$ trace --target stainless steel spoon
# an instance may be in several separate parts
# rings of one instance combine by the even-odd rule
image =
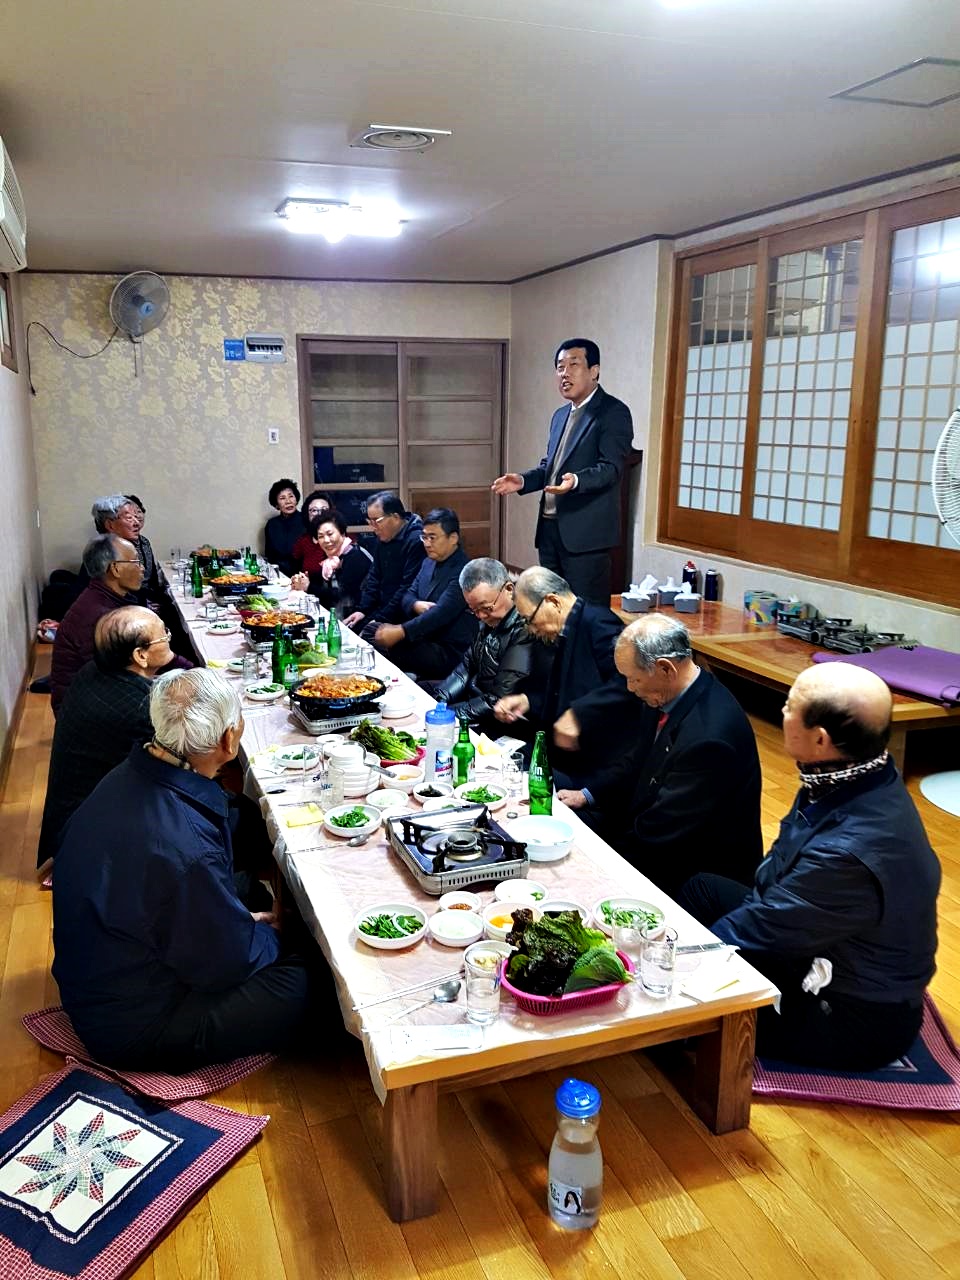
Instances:
[[[430,998],[400,1011],[379,1025],[376,1030],[380,1030],[390,1025],[394,1022],[433,1003],[452,1003],[456,1001],[462,985],[460,979],[454,978],[442,983],[435,988]]]

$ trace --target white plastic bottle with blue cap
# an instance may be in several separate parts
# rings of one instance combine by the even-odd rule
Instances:
[[[592,1228],[598,1221],[602,1194],[603,1162],[597,1134],[601,1104],[600,1093],[592,1084],[568,1077],[556,1092],[557,1130],[550,1152],[548,1170],[548,1207],[551,1218],[559,1225],[568,1229]]]
[[[425,714],[426,743],[425,748],[425,780],[452,783],[453,776],[452,761],[452,749],[457,736],[456,727],[456,716],[445,702],[438,702],[435,708]]]

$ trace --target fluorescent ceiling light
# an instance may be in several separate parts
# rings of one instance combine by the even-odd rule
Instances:
[[[384,238],[392,238],[400,235],[402,223],[395,210],[376,206],[363,206],[345,201],[336,201],[287,198],[276,211],[277,216],[284,220],[289,230],[300,233],[323,235],[329,244],[336,244],[348,235]]]

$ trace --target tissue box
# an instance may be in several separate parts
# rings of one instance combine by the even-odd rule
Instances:
[[[678,588],[666,588],[662,587],[658,587],[660,607],[672,607],[674,604]]]
[[[655,598],[648,595],[642,595],[626,592],[621,595],[621,609],[626,612],[633,613],[642,613],[649,612],[655,604]]]
[[[750,616],[751,620],[760,625],[773,625],[775,621],[775,612],[777,604],[777,597],[772,593],[759,590],[749,590],[744,593],[744,610]]]
[[[677,595],[674,601],[674,607],[677,613],[695,614],[701,612],[701,595],[697,593],[693,593],[687,596]]]

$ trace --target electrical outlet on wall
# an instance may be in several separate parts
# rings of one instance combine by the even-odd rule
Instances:
[[[268,427],[267,431],[268,445],[278,445],[280,441],[280,429],[277,427]]]

